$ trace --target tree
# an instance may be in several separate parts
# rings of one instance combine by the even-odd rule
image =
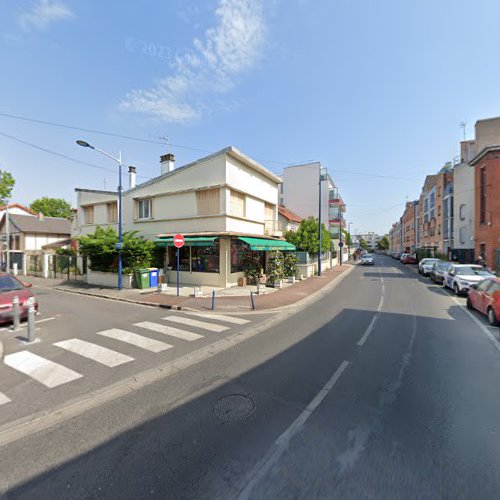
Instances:
[[[58,198],[43,197],[38,199],[37,199],[31,203],[30,207],[33,211],[37,213],[41,213],[48,217],[59,217],[63,218],[70,219],[72,215],[71,204],[64,199]]]
[[[389,236],[384,236],[378,243],[378,249],[383,251],[389,249],[390,243],[388,237]]]
[[[317,254],[319,249],[319,240],[318,236],[319,228],[319,222],[317,218],[311,217],[302,220],[298,229],[296,232],[292,231],[287,232],[285,236],[287,241],[295,245],[298,251],[308,252],[313,254]],[[324,224],[322,222],[322,244],[321,249],[323,253],[331,249],[331,238],[329,233]]]
[[[11,196],[11,194],[15,184],[15,180],[13,176],[8,172],[4,170],[0,170],[0,202],[3,206],[7,204]]]
[[[359,245],[362,249],[367,250],[368,250],[368,245],[367,241],[362,238],[360,238],[359,241]]]
[[[116,231],[112,228],[104,229],[98,225],[95,232],[79,238],[80,251],[82,255],[87,256],[90,260],[90,268],[95,271],[112,272],[117,272],[118,268],[118,252],[116,249],[116,243],[118,243],[118,236]],[[122,252],[123,268],[123,273],[130,273],[139,268],[150,267],[154,257],[155,244],[153,242],[137,236],[137,231],[123,232],[123,248]]]
[[[345,243],[348,247],[352,246],[352,239],[350,234],[347,230],[343,229],[342,230],[342,231],[344,235],[344,239]]]

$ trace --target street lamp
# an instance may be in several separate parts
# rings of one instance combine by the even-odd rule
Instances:
[[[116,245],[116,249],[118,250],[118,289],[122,290],[122,251],[123,245],[122,222],[122,170],[121,151],[117,158],[83,140],[77,140],[76,142],[79,146],[95,150],[118,163],[119,167],[118,203],[118,237],[119,241]]]
[[[349,237],[348,246],[348,253],[349,259],[351,256],[351,251],[350,247],[352,242],[351,231],[350,232],[350,227],[352,223],[353,222],[348,222],[348,233]]]

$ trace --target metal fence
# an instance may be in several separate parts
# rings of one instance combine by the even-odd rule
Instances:
[[[50,278],[73,280],[82,280],[83,276],[86,272],[86,259],[80,256],[62,255],[49,255],[48,276]]]
[[[26,258],[27,274],[42,277],[43,275],[43,257],[40,255],[27,255]]]

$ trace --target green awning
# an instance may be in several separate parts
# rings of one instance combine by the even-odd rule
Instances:
[[[273,240],[261,238],[243,237],[239,237],[239,241],[240,240],[250,245],[250,250],[263,251],[275,251],[279,250],[284,251],[295,251],[296,247],[290,243],[286,241],[278,240]]]
[[[217,237],[215,236],[213,237],[185,237],[185,246],[200,246],[207,247],[214,246]],[[157,238],[154,242],[157,246],[162,247],[167,247],[174,246],[173,241],[173,237],[167,237],[165,238]]]

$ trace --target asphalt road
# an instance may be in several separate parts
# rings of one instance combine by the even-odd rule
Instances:
[[[471,317],[449,293],[421,278],[407,268],[386,257],[377,257],[374,268],[357,267],[335,290],[297,314],[287,318],[273,328],[157,382],[49,428],[11,442],[0,450],[0,486],[5,498],[255,498],[335,498],[372,499],[405,498],[500,499],[500,350],[492,336],[499,333],[478,316]]]

